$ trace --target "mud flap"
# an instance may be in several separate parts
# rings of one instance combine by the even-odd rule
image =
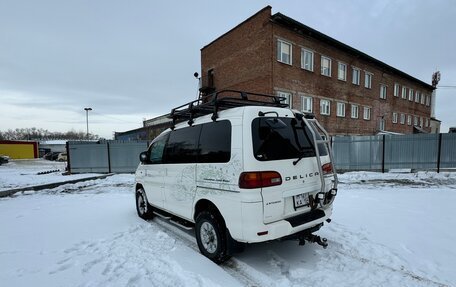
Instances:
[[[240,253],[244,251],[245,245],[246,244],[237,241],[232,238],[230,233],[228,229],[226,229],[226,233],[227,251],[227,255],[230,256],[236,253]]]

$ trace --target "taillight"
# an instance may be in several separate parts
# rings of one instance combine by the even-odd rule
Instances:
[[[279,185],[282,184],[282,180],[281,176],[278,172],[272,171],[265,171],[261,172],[244,172],[240,174],[239,181],[239,187],[242,188],[249,189],[266,187]]]
[[[323,174],[325,175],[333,173],[333,168],[331,163],[327,163],[323,165],[322,168]]]

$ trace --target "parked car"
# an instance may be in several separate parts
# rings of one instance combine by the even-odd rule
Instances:
[[[235,252],[241,250],[244,244],[280,239],[298,239],[301,245],[306,240],[318,243],[326,247],[326,240],[312,234],[321,228],[331,215],[333,202],[337,193],[337,177],[332,164],[332,155],[327,141],[328,135],[313,116],[289,109],[283,102],[284,98],[240,92],[227,91],[214,94],[203,102],[198,100],[174,109],[170,115],[176,125],[162,133],[152,141],[147,151],[140,154],[140,163],[136,172],[136,206],[139,217],[146,219],[156,215],[169,219],[184,228],[194,228],[200,252],[216,263],[222,263]],[[221,98],[224,94],[229,98]]]
[[[10,159],[10,157],[5,155],[0,155],[0,165],[3,164],[8,163]]]
[[[56,160],[61,162],[62,161],[67,161],[67,153],[59,153],[57,158]]]
[[[49,160],[53,161],[57,160],[58,156],[59,156],[60,152],[50,152],[46,154],[45,154],[43,158],[47,160]]]

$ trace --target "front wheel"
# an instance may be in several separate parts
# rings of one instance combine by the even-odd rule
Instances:
[[[136,208],[138,216],[143,219],[149,219],[153,217],[153,214],[152,207],[148,202],[145,192],[143,188],[139,188],[136,192]]]
[[[216,263],[219,264],[230,258],[227,254],[226,230],[222,219],[208,211],[203,211],[197,216],[196,221],[196,226],[195,233],[199,249],[201,253]]]

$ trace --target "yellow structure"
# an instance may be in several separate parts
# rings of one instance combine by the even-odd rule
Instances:
[[[37,142],[23,141],[0,141],[0,155],[6,155],[13,159],[32,159],[38,157],[38,146]]]

